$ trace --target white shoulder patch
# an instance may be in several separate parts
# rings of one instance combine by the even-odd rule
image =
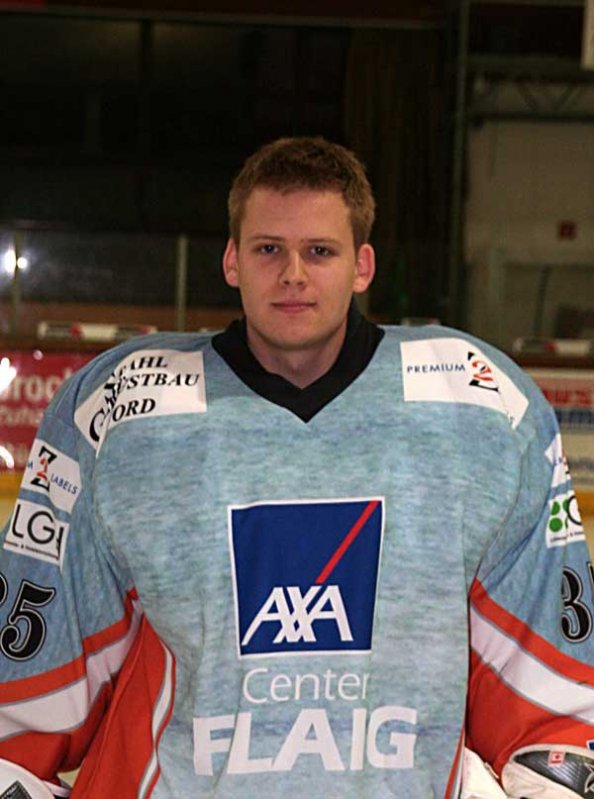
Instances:
[[[55,508],[71,513],[81,488],[81,477],[78,463],[55,447],[41,439],[37,438],[33,443],[20,487],[48,497]]]
[[[562,444],[561,435],[557,434],[545,452],[545,456],[553,466],[553,471],[551,485],[552,492],[561,487],[566,487],[564,492],[554,494],[549,503],[550,509],[546,532],[546,541],[547,547],[565,546],[576,541],[585,541],[585,534],[575,492],[571,488],[571,477],[569,468]]]
[[[573,491],[568,491],[552,498],[549,503],[550,507],[546,533],[546,544],[548,548],[567,545],[577,541],[585,541],[585,536],[576,496]]]
[[[401,342],[404,400],[415,402],[446,402],[471,404],[490,408],[507,416],[513,429],[518,426],[528,406],[528,400],[506,374],[496,367],[475,345],[458,338],[444,338]]]
[[[182,352],[175,350],[142,350],[131,353],[120,362],[104,384],[91,394],[75,413],[75,423],[92,446],[98,451],[101,447],[108,431],[121,423],[143,418],[188,413],[203,413],[207,411],[203,358],[202,352]]]
[[[9,523],[4,542],[3,549],[57,565],[62,568],[67,539],[70,525],[57,519],[52,509],[45,506],[24,500],[18,499]]]
[[[548,461],[553,465],[552,488],[556,488],[569,482],[570,478],[570,473],[567,460],[562,443],[561,435],[557,434],[546,451],[545,455]]]

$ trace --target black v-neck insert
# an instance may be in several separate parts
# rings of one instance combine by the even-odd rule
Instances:
[[[384,331],[363,317],[353,302],[349,311],[345,340],[337,359],[329,371],[305,388],[299,388],[281,376],[266,371],[248,348],[245,319],[233,321],[225,331],[215,336],[212,341],[214,349],[226,362],[239,379],[260,396],[292,412],[305,422],[309,421],[322,409],[350,385],[366,368],[384,335]]]

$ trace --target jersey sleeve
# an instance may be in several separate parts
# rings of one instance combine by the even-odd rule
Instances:
[[[594,748],[594,573],[555,415],[536,387],[523,375],[524,386],[530,398],[529,409],[516,434],[521,441],[521,466],[517,498],[496,538],[483,559],[470,591],[471,658],[467,721],[467,743],[499,772],[511,753],[522,746],[538,743],[567,744]]]
[[[57,772],[78,768],[107,710],[121,670],[135,642],[143,618],[128,569],[111,552],[93,505],[93,479],[97,455],[74,422],[77,406],[97,367],[85,368],[64,385],[47,410],[32,447],[14,510],[0,538],[0,757],[15,762],[45,780],[55,780]]]

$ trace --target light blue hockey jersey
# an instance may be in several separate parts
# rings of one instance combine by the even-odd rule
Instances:
[[[498,768],[517,747],[543,741],[587,746],[594,741],[593,572],[553,412],[530,379],[493,347],[453,330],[430,328],[389,328],[365,371],[307,423],[246,387],[202,335],[160,334],[131,341],[101,355],[63,386],[44,417],[0,551],[0,756],[18,762],[45,779],[84,763],[72,797],[176,799],[297,796],[312,799],[423,799],[458,796],[461,746],[467,742]]]

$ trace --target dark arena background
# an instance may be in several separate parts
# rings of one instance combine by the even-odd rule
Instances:
[[[376,194],[378,215],[372,241],[378,254],[378,276],[361,304],[375,322],[417,324],[431,319],[472,332],[506,350],[534,375],[558,413],[586,525],[591,535],[594,489],[594,11],[581,0],[461,1],[362,0],[243,0],[151,2],[48,2],[0,3],[0,494],[1,518],[7,518],[40,414],[62,380],[96,353],[123,338],[149,330],[221,328],[240,311],[237,295],[221,280],[221,254],[227,238],[226,197],[230,181],[247,155],[262,143],[283,135],[319,134],[350,146],[364,161]]]

